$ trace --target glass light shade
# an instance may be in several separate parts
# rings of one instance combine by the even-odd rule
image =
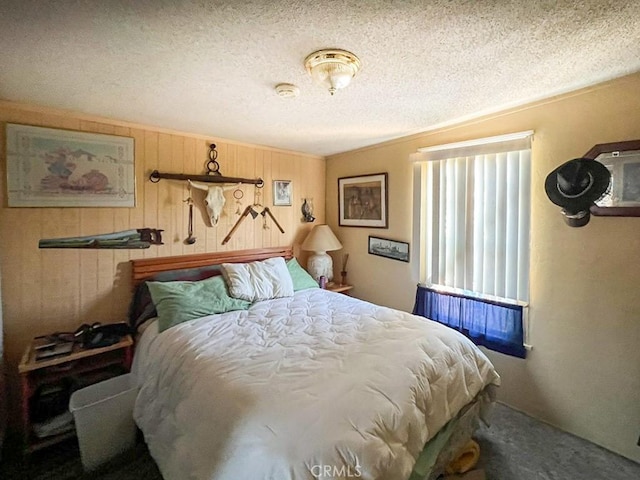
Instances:
[[[338,63],[328,62],[323,64],[322,64],[312,70],[311,74],[315,82],[329,90],[331,94],[334,94],[337,89],[341,89],[348,86],[354,74],[353,70],[349,67]]]
[[[324,87],[333,95],[337,89],[341,89],[346,87],[359,70],[361,64],[359,59],[352,53],[342,50],[320,50],[309,55],[305,61],[305,66],[315,82]]]

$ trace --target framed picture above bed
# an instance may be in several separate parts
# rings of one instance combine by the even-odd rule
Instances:
[[[6,145],[8,205],[12,207],[135,207],[134,138],[15,124],[6,124]]]
[[[379,173],[367,175],[338,178],[339,226],[380,228],[388,228],[388,191],[387,187],[388,173]]]

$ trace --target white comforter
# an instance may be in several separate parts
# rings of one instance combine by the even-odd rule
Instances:
[[[293,297],[257,302],[247,311],[230,312],[183,323],[159,334],[154,324],[145,331],[137,349],[133,367],[141,386],[133,414],[165,479],[272,480],[327,478],[350,478],[404,480],[409,477],[418,454],[439,429],[488,384],[499,384],[499,377],[483,353],[456,331],[416,316],[319,289],[299,291]]]

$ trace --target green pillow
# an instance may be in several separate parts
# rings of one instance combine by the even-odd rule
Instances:
[[[186,321],[214,314],[237,310],[245,310],[249,308],[250,302],[229,297],[223,276],[216,276],[211,278],[199,281],[151,282],[147,282],[152,299],[158,314],[158,328],[159,332]]]
[[[287,268],[291,276],[293,284],[294,291],[297,291],[312,288],[319,288],[318,283],[310,276],[308,272],[301,267],[295,258],[290,259],[292,260],[287,261]]]

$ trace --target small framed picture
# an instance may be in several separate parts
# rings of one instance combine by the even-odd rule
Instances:
[[[589,208],[592,215],[640,217],[640,140],[615,142],[596,145],[582,157],[593,159],[603,164],[612,173],[608,191]]]
[[[373,236],[369,236],[368,253],[371,254],[389,258],[405,262],[409,262],[409,243],[405,242],[387,239]]]
[[[273,180],[273,206],[292,206],[292,182],[289,180]]]

